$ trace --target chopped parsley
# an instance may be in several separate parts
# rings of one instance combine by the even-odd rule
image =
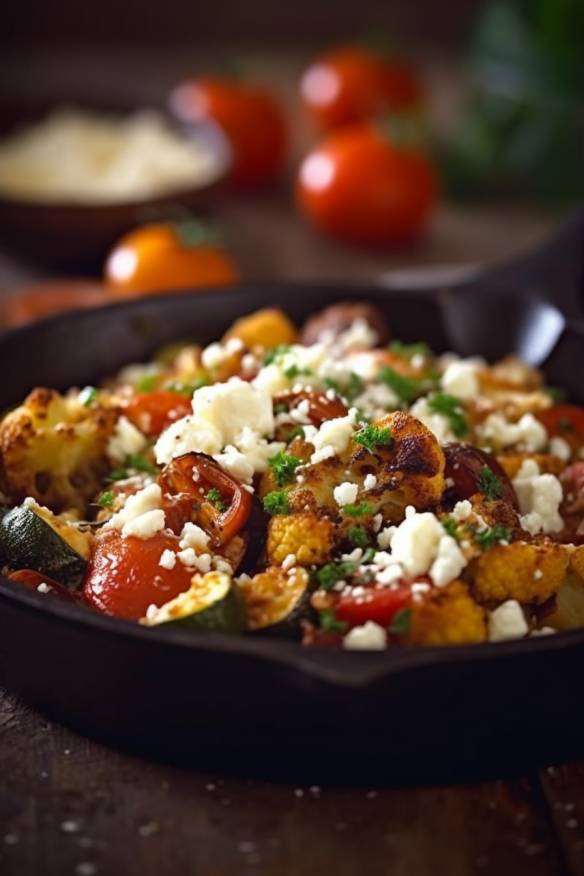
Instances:
[[[365,528],[358,525],[350,527],[347,534],[349,541],[356,547],[365,549],[369,544],[369,536]]]
[[[206,497],[206,500],[214,506],[217,510],[222,511],[226,511],[227,505],[222,496],[220,492],[217,488],[214,487],[208,490]]]
[[[156,375],[148,374],[143,376],[136,382],[135,387],[137,391],[146,393],[154,390],[156,386],[157,380]]]
[[[273,491],[269,493],[264,497],[263,504],[265,511],[272,515],[287,514],[290,512],[290,507],[286,491],[281,490],[279,491]]]
[[[284,357],[292,348],[288,345],[278,345],[267,353],[266,354],[263,360],[263,365],[265,366],[276,363]]]
[[[169,382],[164,388],[168,391],[191,398],[195,391],[209,384],[209,377],[201,375],[187,383],[176,381]]]
[[[419,356],[430,357],[432,354],[430,349],[425,342],[419,342],[408,344],[403,343],[399,341],[394,341],[389,344],[389,351],[408,361],[410,360],[415,356]]]
[[[320,627],[324,632],[337,633],[343,633],[348,629],[348,624],[344,621],[337,620],[335,613],[333,609],[325,609],[319,613]]]
[[[396,612],[396,613],[393,617],[389,627],[389,632],[398,635],[406,635],[411,629],[412,611],[410,607],[404,607]]]
[[[484,466],[481,470],[479,475],[478,482],[479,491],[489,500],[496,500],[502,497],[504,490],[503,484],[501,480],[492,470],[489,466]]]
[[[458,527],[457,521],[452,517],[447,517],[443,519],[442,518],[441,523],[443,528],[447,534],[454,538],[456,538],[457,531]]]
[[[379,379],[389,387],[394,393],[400,402],[409,403],[415,399],[422,392],[422,380],[415,378],[410,378],[400,374],[389,366],[383,365],[379,372]]]
[[[445,416],[449,421],[451,430],[457,438],[461,438],[465,436],[469,433],[470,429],[466,416],[464,415],[462,403],[459,399],[454,396],[444,393],[439,392],[432,396],[428,401],[428,406],[431,411]]]
[[[318,587],[325,590],[329,590],[338,582],[352,575],[358,567],[358,563],[351,561],[342,561],[338,562],[332,562],[327,564],[320,568],[316,574],[316,578]]]
[[[308,368],[301,368],[296,364],[294,363],[288,367],[284,370],[284,374],[287,378],[292,379],[302,375],[307,376],[312,375],[313,371]]]
[[[79,402],[84,406],[88,407],[94,403],[97,399],[98,391],[95,387],[91,386],[86,386],[79,394]]]
[[[362,380],[357,373],[350,371],[348,378],[344,381],[334,380],[326,377],[324,382],[326,387],[333,390],[338,395],[350,402],[363,392],[364,385]]]
[[[510,541],[511,535],[511,530],[498,523],[491,528],[475,533],[475,540],[478,545],[484,552],[496,544],[503,541]]]
[[[131,471],[141,472],[153,475],[158,473],[158,468],[141,454],[134,454],[127,457],[124,467],[112,470],[107,478],[111,481],[118,481],[128,478]]]
[[[304,430],[303,426],[295,426],[290,432],[287,439],[290,443],[294,438],[299,437],[304,438],[305,436]]]
[[[268,460],[268,464],[274,476],[276,482],[278,486],[283,486],[294,479],[296,468],[301,465],[303,461],[299,458],[287,453],[284,451],[280,451]]]
[[[374,509],[373,505],[370,502],[364,501],[357,504],[347,504],[342,507],[342,512],[351,517],[361,517],[372,513]]]
[[[353,440],[364,447],[369,451],[373,451],[376,446],[387,446],[391,444],[392,440],[391,430],[387,427],[380,427],[372,424],[368,424],[362,426],[358,432],[353,436]]]
[[[289,411],[289,407],[287,404],[283,403],[278,403],[274,405],[273,411],[275,415],[281,414],[282,413],[286,413]]]
[[[111,491],[106,491],[100,496],[98,500],[98,504],[103,508],[112,508],[115,498],[115,494]]]

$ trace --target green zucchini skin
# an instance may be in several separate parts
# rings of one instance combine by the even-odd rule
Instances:
[[[52,578],[72,591],[79,590],[85,575],[87,561],[76,551],[44,520],[29,507],[19,506],[6,513],[0,521],[0,552],[3,564],[15,570],[22,569],[31,569]]]
[[[272,624],[249,631],[249,635],[292,640],[300,640],[302,628],[301,625],[303,620],[308,620],[313,619],[316,614],[312,608],[310,602],[310,594],[308,586],[297,600],[290,606],[287,615],[281,618]]]
[[[218,632],[232,634],[241,634],[245,628],[246,618],[244,604],[234,585],[227,595],[220,601],[200,611],[175,620],[165,622],[163,626],[197,631]]]
[[[194,576],[191,588],[164,605],[151,617],[144,618],[139,622],[148,627],[162,626],[197,631],[218,632],[232,634],[242,633],[246,624],[246,610],[243,598],[230,575],[223,573],[212,572],[202,576]]]

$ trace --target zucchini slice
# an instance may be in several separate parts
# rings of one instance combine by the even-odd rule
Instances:
[[[296,567],[291,574],[279,567],[270,567],[265,571],[244,582],[239,585],[246,605],[248,630],[276,636],[296,638],[300,635],[300,622],[310,615],[309,574],[303,567]]]
[[[191,629],[230,633],[241,633],[245,627],[245,606],[231,576],[222,572],[213,571],[203,575],[195,574],[192,579],[190,588],[154,611],[149,612],[147,617],[141,619],[140,623],[146,626],[171,625]]]
[[[0,521],[0,550],[3,564],[12,569],[30,569],[46,575],[72,590],[79,588],[84,577],[91,546],[91,534],[81,531],[74,525],[61,517],[56,516],[48,509],[39,505],[32,499],[28,499],[20,506],[12,509]]]

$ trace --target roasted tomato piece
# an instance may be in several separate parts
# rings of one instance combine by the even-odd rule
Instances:
[[[147,539],[123,537],[115,530],[104,530],[97,536],[84,581],[84,597],[87,604],[100,612],[128,619],[138,619],[145,616],[148,606],[153,604],[159,607],[189,588],[193,572],[177,561],[173,569],[166,569],[160,565],[160,559],[164,550],[180,551],[178,537],[165,532],[160,532]]]
[[[252,509],[252,496],[239,482],[229,475],[210,457],[201,453],[189,453],[175,459],[166,466],[161,474],[159,481],[163,491],[169,494],[189,497],[192,501],[192,510],[191,519],[209,533],[214,547],[218,548],[230,541],[246,525]]]
[[[311,345],[317,342],[326,334],[331,334],[336,337],[349,329],[356,320],[364,320],[377,336],[379,345],[384,345],[390,340],[390,331],[386,318],[379,308],[371,304],[356,302],[344,302],[339,304],[331,305],[307,320],[301,331],[300,342],[306,345]]]
[[[50,578],[36,571],[27,569],[8,572],[6,577],[11,580],[24,585],[29,589],[42,593],[60,598],[70,602],[75,601],[74,595],[67,588]]]
[[[555,436],[562,437],[573,447],[584,443],[584,408],[575,405],[561,404],[538,412],[536,416],[545,427],[551,437]]]
[[[560,479],[564,492],[564,500],[562,508],[562,512],[569,515],[574,514],[580,514],[584,513],[584,462],[577,462],[568,466],[560,475]]]
[[[370,588],[366,588],[363,594],[363,588],[358,588],[359,595],[347,594],[341,596],[335,607],[335,615],[337,620],[348,623],[350,627],[359,626],[369,621],[373,621],[384,627],[388,627],[398,611],[408,606],[411,601],[411,587],[405,584],[396,588],[374,586]]]
[[[515,491],[509,478],[495,457],[488,452],[471,445],[462,443],[448,443],[443,446],[446,461],[445,478],[453,481],[453,486],[447,489],[446,496],[447,500],[453,502],[469,498],[473,495],[484,492],[485,478],[485,469],[490,470],[496,480],[490,479],[493,492],[488,498],[494,498],[509,502],[516,510],[520,509]]]
[[[309,404],[308,412],[308,416],[314,426],[319,426],[326,420],[340,418],[347,415],[348,410],[341,400],[337,399],[329,399],[324,395],[317,392],[307,390],[303,390],[298,392],[291,392],[281,393],[276,396],[274,400],[276,405],[285,405],[290,409],[298,406],[299,403],[306,400]]]
[[[192,412],[191,402],[189,398],[174,392],[162,390],[157,390],[152,392],[142,393],[136,393],[124,404],[124,412],[128,419],[147,436],[156,437],[173,422],[187,415]]]

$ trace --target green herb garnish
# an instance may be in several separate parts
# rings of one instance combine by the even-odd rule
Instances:
[[[389,351],[408,361],[409,361],[415,356],[419,356],[430,357],[432,354],[430,349],[425,342],[419,342],[408,344],[403,343],[399,341],[394,341],[389,344]]]
[[[397,397],[400,402],[409,403],[415,399],[422,392],[422,383],[421,379],[405,377],[387,365],[383,365],[379,372],[379,379],[389,387]]]
[[[344,579],[354,573],[358,567],[358,563],[351,561],[343,561],[339,562],[332,562],[327,564],[320,568],[316,574],[316,580],[320,589],[329,590],[339,581]]]
[[[305,435],[304,428],[301,426],[297,426],[292,429],[288,435],[287,440],[290,443],[295,437],[300,437],[304,439]]]
[[[456,538],[458,527],[457,521],[452,517],[447,517],[441,520],[441,524],[446,533],[452,537]]]
[[[263,365],[266,366],[271,364],[276,363],[280,360],[290,351],[291,347],[288,345],[279,345],[267,352],[263,360]]]
[[[361,517],[372,513],[374,509],[373,505],[370,502],[364,501],[357,504],[350,504],[342,506],[342,512],[351,517]]]
[[[409,633],[411,627],[412,611],[410,607],[404,607],[396,612],[396,613],[393,617],[389,627],[389,632],[398,635],[404,635]]]
[[[489,466],[484,466],[479,474],[478,483],[479,491],[489,500],[496,500],[502,497],[504,490],[503,484],[500,478],[496,476]]]
[[[365,549],[369,543],[369,536],[364,527],[356,525],[349,528],[347,535],[351,544],[357,547]]]
[[[264,509],[270,514],[273,515],[288,514],[290,511],[289,503],[286,491],[282,490],[278,491],[273,491],[269,493],[264,497],[263,504]]]
[[[284,374],[287,378],[292,379],[301,375],[305,376],[309,376],[313,374],[312,370],[308,368],[301,368],[295,363],[288,367],[284,370]]]
[[[134,454],[127,457],[124,466],[111,471],[108,477],[108,481],[117,481],[125,479],[129,476],[130,471],[134,471],[141,472],[153,475],[157,474],[158,470],[154,464],[147,459],[141,454]]]
[[[149,374],[151,375],[144,375],[136,382],[135,387],[137,391],[142,392],[150,392],[154,390],[156,386],[157,380],[157,376]]]
[[[320,627],[324,632],[337,633],[343,633],[347,630],[348,626],[346,622],[337,620],[335,613],[333,609],[325,609],[319,613]]]
[[[115,498],[115,494],[111,491],[106,491],[100,496],[98,500],[98,504],[103,508],[111,508],[114,502]]]
[[[176,381],[169,382],[164,388],[168,391],[191,398],[196,390],[208,385],[210,382],[208,377],[202,375],[187,383]]]
[[[283,486],[294,479],[296,468],[301,465],[303,461],[299,458],[287,453],[284,451],[280,451],[268,460],[268,464],[273,474],[278,486]]]
[[[497,523],[492,527],[482,531],[475,533],[475,541],[480,548],[484,551],[503,541],[510,541],[512,531],[505,527],[501,524]]]
[[[217,510],[222,511],[226,511],[227,505],[222,496],[220,492],[217,488],[214,487],[208,490],[206,497],[206,500],[214,506]]]
[[[364,385],[362,380],[357,373],[351,371],[346,381],[334,380],[330,378],[325,378],[324,382],[326,387],[333,390],[338,395],[350,402],[363,392]]]
[[[387,446],[391,444],[392,440],[391,430],[387,427],[380,427],[372,424],[361,426],[359,431],[354,434],[353,439],[356,443],[361,445],[370,451],[379,446]]]
[[[437,393],[428,399],[428,406],[431,411],[445,416],[449,421],[451,430],[457,438],[461,438],[465,436],[469,433],[470,429],[466,416],[464,415],[463,408],[461,401],[454,396],[444,393]]]
[[[98,391],[95,387],[91,386],[86,386],[79,394],[79,402],[84,406],[88,407],[94,403],[97,399]]]

